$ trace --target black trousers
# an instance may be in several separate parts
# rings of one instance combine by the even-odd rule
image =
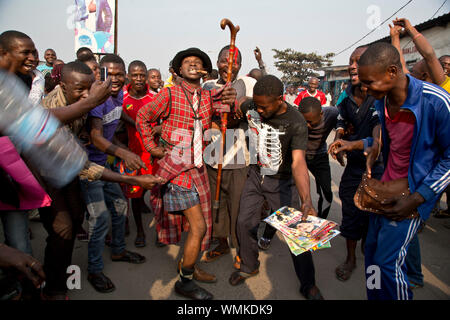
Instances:
[[[319,217],[325,219],[327,218],[330,210],[333,198],[333,194],[331,188],[331,174],[328,153],[318,154],[311,157],[307,155],[306,160],[308,169],[315,178],[317,194],[319,195],[318,205],[317,208]],[[272,239],[276,232],[276,229],[266,224],[264,232],[263,237],[267,239]],[[324,198],[326,202],[324,208]]]
[[[52,206],[39,209],[40,216],[48,235],[46,240],[47,244],[45,250],[44,267],[44,271],[46,275],[46,285],[43,292],[50,295],[61,294],[65,294],[67,290],[67,268],[71,265],[73,249],[77,231],[82,223],[85,210],[84,203],[82,199],[78,177],[61,189],[53,189],[47,190],[52,199]]]
[[[239,255],[241,259],[241,271],[249,273],[259,268],[259,263],[258,259],[259,253],[257,242],[257,231],[261,217],[261,211],[264,200],[266,200],[272,212],[284,206],[289,206],[300,210],[300,199],[293,179],[282,180],[260,175],[258,167],[252,166],[249,171],[240,202],[240,208],[237,225],[237,232],[239,244]],[[311,252],[307,252],[296,256],[291,254],[297,276],[299,278],[301,286],[301,293],[306,294],[315,284],[315,272]]]
[[[318,207],[318,216],[321,218],[326,219],[329,213],[331,206],[333,195],[331,188],[331,173],[329,161],[329,157],[327,153],[319,154],[313,156],[306,156],[306,161],[308,169],[315,178],[317,194],[319,195]],[[324,198],[325,200],[325,207],[324,204]]]

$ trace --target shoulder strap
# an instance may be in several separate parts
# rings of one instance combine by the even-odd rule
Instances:
[[[169,104],[166,108],[166,109],[163,114],[164,114],[168,114],[163,117],[161,117],[161,121],[165,121],[168,117],[169,118],[171,112],[172,104],[172,97],[170,87],[167,87],[169,95]],[[169,109],[168,113],[167,113],[167,109]]]
[[[209,90],[210,99],[211,109],[212,111],[213,109],[213,104],[211,91]]]

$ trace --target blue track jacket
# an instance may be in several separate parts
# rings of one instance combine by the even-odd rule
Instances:
[[[433,84],[419,80],[411,76],[407,75],[409,79],[408,96],[402,108],[412,111],[416,119],[412,141],[408,174],[408,180],[411,193],[418,192],[424,197],[425,203],[418,207],[419,214],[423,220],[427,220],[439,196],[450,182],[450,95],[442,88]],[[375,107],[379,115],[382,128],[383,142],[383,157],[386,168],[389,151],[389,139],[385,124],[385,108],[384,99],[375,101]]]

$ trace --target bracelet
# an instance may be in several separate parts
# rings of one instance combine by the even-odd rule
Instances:
[[[413,37],[413,41],[417,39],[419,37],[423,35],[420,33],[419,33],[417,34]]]

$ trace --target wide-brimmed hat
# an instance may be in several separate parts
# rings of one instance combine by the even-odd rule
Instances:
[[[195,56],[201,59],[202,60],[204,69],[209,73],[211,73],[212,69],[212,64],[210,59],[208,55],[199,49],[197,48],[190,48],[183,51],[178,52],[172,61],[172,66],[175,72],[178,74],[181,66],[181,64],[184,58],[191,56]]]

